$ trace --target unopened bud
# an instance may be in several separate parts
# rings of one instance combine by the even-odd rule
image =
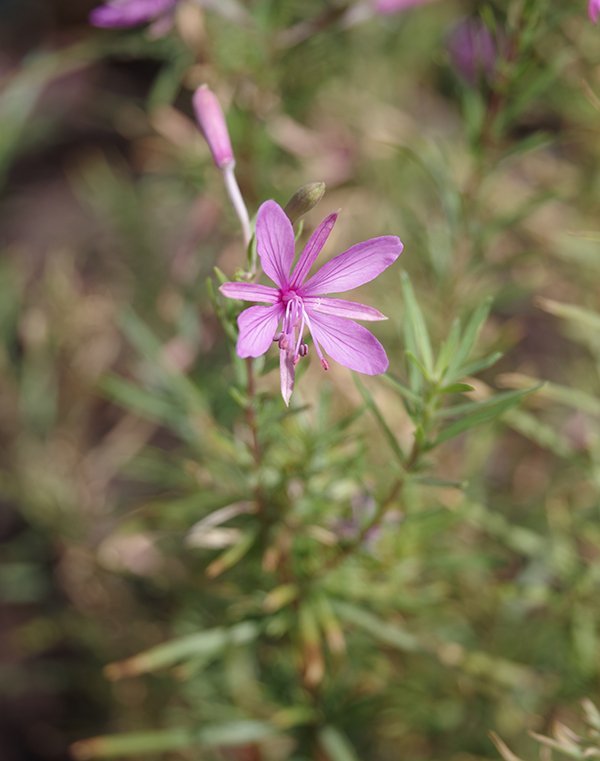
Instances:
[[[325,193],[326,187],[325,182],[313,182],[305,185],[298,189],[290,199],[284,209],[285,213],[293,224],[304,215],[317,205],[322,199]]]
[[[234,164],[234,156],[225,119],[221,106],[216,96],[205,84],[195,91],[193,98],[193,104],[197,121],[210,149],[214,161],[219,170]]]
[[[447,45],[451,61],[456,72],[467,84],[474,86],[485,80],[491,83],[496,73],[501,52],[499,42],[482,21],[476,18],[468,18],[460,21],[452,30],[448,38]]]

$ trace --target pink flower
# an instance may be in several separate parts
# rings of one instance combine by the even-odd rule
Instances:
[[[234,162],[234,155],[223,111],[217,98],[207,85],[203,85],[196,90],[193,98],[193,102],[196,118],[209,147],[216,166],[221,169]]]
[[[170,16],[174,10],[177,0],[110,0],[91,12],[89,18],[91,24],[98,27],[117,28],[132,27],[152,21],[161,21]]]
[[[598,19],[600,15],[600,0],[589,0],[588,9],[588,14],[590,19],[593,23],[597,23]]]
[[[355,322],[353,318],[368,321],[387,319],[377,310],[363,304],[320,295],[329,292],[344,292],[371,281],[392,264],[403,250],[403,243],[395,236],[377,237],[355,245],[325,264],[307,280],[310,269],[326,242],[337,218],[337,214],[330,214],[314,231],[293,269],[294,249],[294,230],[282,208],[271,199],[260,206],[256,222],[257,248],[265,274],[275,283],[276,288],[252,283],[228,282],[219,288],[225,297],[262,302],[270,306],[253,306],[243,311],[238,318],[239,335],[236,350],[240,357],[257,357],[265,353],[274,340],[278,342],[280,353],[281,391],[287,405],[293,389],[295,365],[308,353],[308,345],[302,341],[305,329],[310,332],[315,350],[325,371],[329,366],[324,353],[348,368],[369,375],[384,373],[388,366],[388,358],[379,341],[366,329]]]
[[[373,0],[375,11],[382,15],[391,15],[397,12],[399,12],[415,6],[423,5],[433,0]]]

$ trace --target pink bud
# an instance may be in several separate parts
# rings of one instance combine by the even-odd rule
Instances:
[[[376,13],[383,15],[391,15],[395,13],[403,11],[416,6],[423,5],[433,0],[374,0],[374,8]]]
[[[203,85],[195,91],[193,98],[193,105],[198,123],[207,142],[216,166],[221,169],[234,164],[234,157],[230,139],[223,111],[217,98],[207,85]]]

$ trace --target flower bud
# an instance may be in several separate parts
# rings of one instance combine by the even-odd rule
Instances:
[[[287,216],[293,224],[304,215],[317,205],[323,197],[326,189],[325,183],[321,182],[313,182],[305,185],[298,189],[290,199],[284,209]]]
[[[214,162],[219,169],[223,169],[228,166],[232,166],[235,162],[232,147],[223,111],[217,98],[207,85],[203,85],[194,92],[193,103],[197,121],[210,149]]]
[[[417,6],[425,4],[433,0],[374,0],[374,8],[375,12],[381,15],[391,15],[408,9]]]
[[[589,0],[588,9],[588,15],[593,24],[597,23],[598,19],[600,15],[600,0]]]
[[[499,53],[497,41],[483,22],[478,19],[464,19],[455,26],[448,37],[447,45],[451,60],[456,72],[464,81],[473,86],[484,80],[491,82],[496,74]]]

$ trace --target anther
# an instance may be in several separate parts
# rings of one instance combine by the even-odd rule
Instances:
[[[274,335],[273,340],[275,342],[279,342],[281,339],[283,335],[283,333],[279,332]]]
[[[289,342],[286,336],[282,335],[279,339],[278,344],[279,342],[279,348],[282,350],[287,350],[289,346]]]
[[[308,352],[308,345],[305,343],[301,343],[299,347],[299,357],[303,357],[307,356]]]
[[[329,370],[329,365],[326,359],[322,358],[321,357],[321,362],[322,366],[325,371]]]

